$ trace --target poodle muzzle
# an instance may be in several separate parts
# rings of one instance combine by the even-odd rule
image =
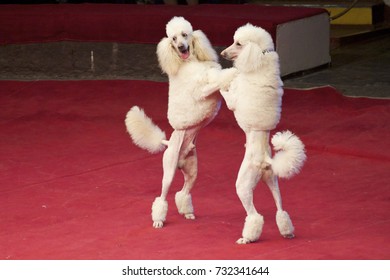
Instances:
[[[190,47],[186,45],[182,44],[177,47],[180,54],[180,57],[185,60],[186,59],[189,57],[190,53]]]

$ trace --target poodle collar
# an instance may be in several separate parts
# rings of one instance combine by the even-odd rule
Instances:
[[[275,52],[274,51],[273,49],[266,49],[262,51],[263,56],[264,55],[271,52]]]

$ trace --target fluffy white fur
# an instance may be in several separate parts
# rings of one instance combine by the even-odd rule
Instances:
[[[179,214],[181,214],[185,215],[187,219],[195,219],[195,216],[193,215],[194,211],[192,203],[192,199],[191,194],[188,194],[182,191],[180,191],[176,193],[175,198],[175,203],[177,207]]]
[[[294,236],[294,227],[289,216],[287,212],[285,211],[278,210],[276,214],[276,222],[279,230],[281,234],[282,235],[286,238],[293,238]]]
[[[216,90],[209,91],[205,94],[202,90],[207,84],[214,83],[222,77],[229,83],[230,71],[222,71],[218,61],[218,57],[206,36],[202,31],[193,29],[190,23],[182,17],[174,17],[166,24],[166,36],[159,43],[157,47],[157,56],[162,71],[167,74],[169,79],[168,120],[174,130],[169,140],[165,140],[163,132],[137,107],[133,107],[127,115],[126,126],[135,144],[152,152],[163,150],[163,145],[167,146],[163,156],[163,175],[161,195],[155,201],[152,208],[153,227],[158,228],[162,227],[166,218],[166,198],[177,168],[181,169],[184,176],[184,187],[176,196],[176,203],[179,213],[188,219],[195,219],[190,191],[195,183],[198,169],[195,142],[199,130],[213,120],[220,108],[221,96]],[[228,87],[222,82],[222,87]]]
[[[237,241],[238,244],[245,244],[253,242],[258,240],[262,232],[262,229],[264,224],[264,220],[263,216],[257,213],[256,213],[252,215],[248,215],[245,220],[244,229],[243,227],[242,235],[243,237],[238,240]]]
[[[304,146],[302,142],[294,134],[289,131],[283,132],[278,132],[272,137],[271,142],[273,145],[275,151],[277,151],[270,163],[271,163],[272,168],[275,175],[282,178],[289,178],[299,173],[305,161],[306,157]]]
[[[165,133],[157,126],[154,124],[150,118],[146,116],[143,110],[136,106],[135,106],[127,113],[125,121],[126,127],[134,143],[138,146],[142,148],[147,150],[152,153],[156,153],[161,151],[165,149],[165,145],[163,145],[163,141],[166,137]]]
[[[157,222],[155,223],[161,223],[161,228],[163,224],[163,222],[165,222],[168,210],[168,205],[167,201],[162,199],[160,197],[156,197],[152,205],[152,220]]]
[[[222,69],[217,62],[218,58],[216,53],[212,47],[205,34],[199,30],[193,31],[190,23],[181,17],[174,17],[167,25],[166,29],[168,37],[163,38],[157,46],[157,54],[160,66],[163,72],[167,74],[169,78],[169,90],[168,119],[172,127],[177,130],[186,129],[191,126],[197,125],[205,120],[213,119],[219,110],[220,98],[219,94],[213,94],[206,96],[202,93],[202,89],[209,81],[214,72],[218,72]],[[183,54],[188,57],[183,59]]]
[[[262,28],[247,24],[237,29],[234,35],[234,43],[222,52],[222,56],[234,62],[235,74],[230,76],[225,75],[212,84],[204,88],[205,93],[218,89],[219,87],[229,109],[233,111],[238,124],[246,134],[246,149],[244,158],[239,171],[236,183],[237,193],[247,213],[247,218],[244,226],[243,235],[236,243],[244,244],[255,241],[260,237],[262,224],[258,217],[258,213],[253,203],[253,191],[260,179],[268,185],[273,195],[277,208],[277,214],[276,219],[281,235],[289,238],[293,237],[294,228],[288,214],[283,210],[281,197],[277,177],[288,178],[299,172],[306,158],[304,146],[300,139],[289,131],[279,132],[272,137],[272,144],[277,152],[272,159],[270,143],[270,130],[274,129],[280,120],[283,90],[280,75],[278,55],[275,51],[272,36]],[[228,90],[223,90],[227,84],[231,84]],[[225,78],[233,78],[226,82]]]

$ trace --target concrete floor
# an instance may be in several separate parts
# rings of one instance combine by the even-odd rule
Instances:
[[[305,88],[318,86],[326,84],[333,86],[346,96],[359,96],[389,98],[390,96],[390,36],[384,36],[366,41],[358,42],[340,47],[331,51],[332,63],[331,67],[285,80],[285,87]]]
[[[156,45],[105,43],[55,42],[53,43],[13,45],[6,45],[0,46],[0,80],[48,80],[103,79],[135,79],[159,81],[167,81],[166,77],[161,74],[155,54]],[[363,96],[385,98],[390,98],[390,39],[388,35],[339,47],[331,51],[332,61],[332,66],[283,78],[286,86],[296,88],[307,88],[328,85],[333,86],[345,95],[350,96]],[[221,59],[222,67],[229,67],[230,63]],[[218,52],[224,48],[217,48]]]

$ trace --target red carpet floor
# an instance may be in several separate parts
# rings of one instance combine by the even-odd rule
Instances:
[[[147,112],[169,135],[171,131],[166,119],[167,84],[143,81],[65,81],[24,82],[0,81],[0,259],[389,259],[390,205],[389,173],[390,167],[390,100],[380,100],[344,98],[329,86],[309,91],[285,90],[282,120],[277,130],[290,129],[299,135],[307,147],[308,160],[301,173],[293,179],[280,182],[285,208],[290,214],[296,227],[296,239],[286,240],[279,236],[274,220],[275,208],[271,195],[264,185],[259,185],[255,194],[257,208],[265,217],[265,227],[260,241],[246,246],[235,245],[235,241],[240,237],[245,213],[235,193],[234,181],[243,155],[244,135],[237,126],[231,113],[223,106],[216,120],[201,132],[198,143],[200,176],[192,194],[197,218],[194,222],[186,220],[177,214],[173,198],[176,191],[181,188],[182,178],[179,172],[170,192],[168,219],[164,229],[153,229],[150,214],[151,203],[160,192],[162,154],[150,155],[134,146],[125,130],[124,119],[127,110],[134,104],[144,107]]]

